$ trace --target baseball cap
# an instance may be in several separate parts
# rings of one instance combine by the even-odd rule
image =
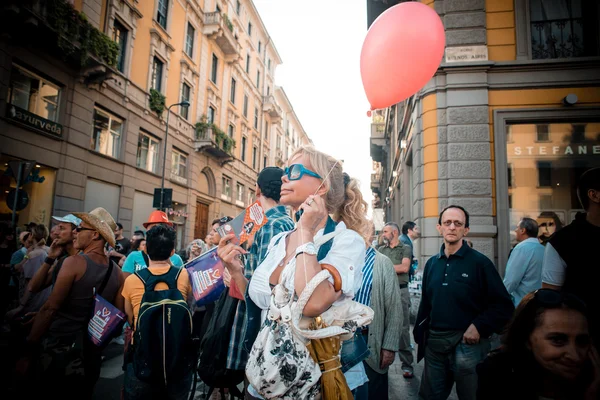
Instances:
[[[70,223],[76,226],[77,226],[81,223],[81,219],[77,217],[72,214],[69,214],[63,217],[53,216],[52,219],[60,223],[61,222],[66,223]]]
[[[282,181],[281,180],[284,172],[281,168],[275,167],[265,167],[259,174],[257,180],[257,184],[261,191],[266,197],[279,201]]]

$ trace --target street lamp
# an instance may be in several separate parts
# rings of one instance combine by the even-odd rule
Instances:
[[[185,100],[179,103],[173,104],[167,108],[167,115],[166,124],[165,139],[163,155],[163,163],[161,184],[160,205],[160,210],[165,211],[164,204],[164,188],[165,174],[166,162],[167,144],[169,124],[170,109],[174,106],[189,107],[191,102]]]

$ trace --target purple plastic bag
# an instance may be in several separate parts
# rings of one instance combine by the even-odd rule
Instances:
[[[218,299],[225,287],[223,281],[223,273],[224,267],[220,259],[217,254],[217,248],[214,248],[187,263],[184,267],[188,270],[192,287],[194,298],[198,306],[213,303]]]
[[[116,336],[116,331],[121,329],[126,320],[126,316],[109,302],[96,293],[94,300],[94,313],[88,324],[88,334],[92,342],[98,346],[103,346],[107,340]]]

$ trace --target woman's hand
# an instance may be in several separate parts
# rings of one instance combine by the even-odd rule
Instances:
[[[232,241],[236,236],[232,233],[225,236],[220,240],[217,252],[218,255],[221,259],[224,265],[232,276],[237,273],[241,273],[244,267],[241,258],[242,254],[246,254],[248,252],[238,245],[235,245]]]
[[[299,209],[303,210],[303,213],[298,223],[298,230],[303,237],[310,235],[309,240],[311,240],[316,233],[320,225],[327,216],[328,214],[324,201],[320,195],[311,195],[300,205]]]

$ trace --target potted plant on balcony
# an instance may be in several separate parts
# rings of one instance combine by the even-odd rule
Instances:
[[[202,115],[199,122],[196,123],[195,128],[196,139],[199,140],[203,140],[208,139],[210,135],[209,133],[209,129],[211,129],[213,125],[213,124],[207,122],[207,117],[206,115]]]
[[[166,97],[158,91],[154,89],[150,89],[149,108],[157,114],[160,119],[165,108]]]

